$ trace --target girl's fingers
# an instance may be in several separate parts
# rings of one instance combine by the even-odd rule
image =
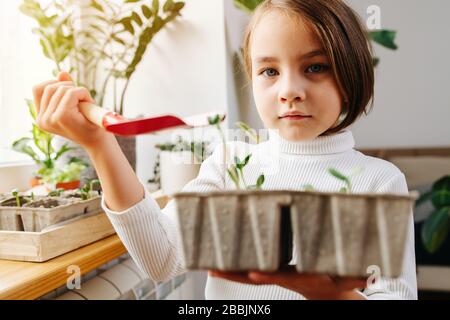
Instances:
[[[43,116],[47,119],[51,119],[53,114],[55,113],[62,99],[68,90],[74,87],[75,86],[61,85],[56,90],[51,99]]]
[[[53,84],[57,82],[57,80],[50,80],[37,85],[33,87],[32,91],[33,91],[34,102],[37,114],[39,114],[41,101],[44,90],[46,87],[47,86]]]
[[[63,86],[73,85],[73,82],[69,81],[61,81],[63,82],[58,82],[51,84],[49,84],[44,88],[42,97],[40,103],[40,114],[45,114],[48,106],[52,97],[58,88],[58,87]]]
[[[89,92],[86,88],[82,87],[71,87],[66,91],[64,95],[60,101],[58,108],[54,111],[54,119],[63,119],[65,115],[73,111],[73,107],[78,105],[81,102],[87,102],[94,103],[94,101],[91,97]]]
[[[58,81],[73,81],[71,76],[68,72],[62,71],[58,74]]]

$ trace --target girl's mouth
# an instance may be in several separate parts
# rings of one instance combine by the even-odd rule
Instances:
[[[300,120],[304,120],[312,117],[310,116],[306,116],[294,115],[290,115],[288,116],[280,117],[280,119],[291,120],[291,121]]]

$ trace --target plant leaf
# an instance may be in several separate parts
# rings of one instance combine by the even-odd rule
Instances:
[[[263,2],[263,0],[234,0],[234,4],[237,8],[242,10],[249,14],[253,12],[259,4]]]
[[[141,18],[138,13],[134,12],[133,12],[131,17],[133,21],[134,20],[139,26],[142,26],[143,24],[143,22]]]
[[[444,176],[433,184],[432,191],[432,202],[435,207],[435,208],[439,208],[443,206],[450,206],[450,176]]]
[[[141,8],[142,14],[143,12],[144,17],[148,19],[152,17],[153,14],[149,6],[145,5],[142,5]]]
[[[25,138],[27,137],[19,139],[13,142],[12,147],[13,150],[21,153],[26,154],[32,158],[36,163],[39,163],[40,161],[39,157],[36,153],[29,145],[29,143],[33,140],[30,138]]]
[[[444,207],[435,211],[428,217],[423,226],[421,235],[423,243],[426,249],[429,253],[433,253],[437,251],[447,237],[448,233],[450,229],[450,207]]]
[[[259,189],[263,184],[265,182],[265,178],[264,174],[263,174],[259,176],[257,180],[256,187],[257,188]]]
[[[397,33],[396,31],[388,30],[380,30],[376,31],[370,31],[369,33],[369,37],[375,42],[389,49],[396,50],[398,49],[398,47],[395,43],[395,38]]]
[[[33,101],[28,99],[25,99],[29,110],[29,112],[33,120],[36,120],[37,116],[37,112]]]
[[[248,155],[247,155],[242,164],[244,168],[246,165],[247,165],[252,155],[250,154]]]

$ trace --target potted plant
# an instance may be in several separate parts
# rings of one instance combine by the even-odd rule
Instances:
[[[12,149],[18,152],[23,153],[31,157],[38,167],[38,170],[30,180],[31,187],[44,183],[52,183],[57,184],[57,187],[62,187],[68,189],[74,189],[78,188],[80,181],[80,171],[87,167],[87,164],[75,158],[71,159],[68,164],[61,168],[57,168],[55,164],[61,156],[73,149],[66,144],[55,150],[53,143],[54,135],[39,129],[35,123],[36,119],[36,110],[33,102],[27,99],[28,110],[33,120],[32,127],[32,138],[28,137],[21,138],[13,142]]]
[[[118,3],[105,0],[93,0],[80,2],[69,0],[54,0],[45,6],[41,5],[42,1],[34,0],[24,0],[20,8],[23,13],[33,18],[38,23],[38,27],[32,30],[38,35],[44,54],[55,63],[54,74],[63,69],[69,71],[77,85],[83,86],[89,89],[92,96],[98,105],[104,106],[105,96],[110,89],[112,93],[112,110],[120,114],[124,114],[126,93],[133,75],[145,54],[153,38],[168,24],[180,16],[185,2],[169,0],[162,1],[156,0],[122,0]],[[136,138],[117,137],[120,145],[131,165],[135,170],[136,162]],[[76,156],[88,162],[89,156],[80,149],[81,154]],[[87,178],[94,178],[94,171]]]
[[[158,185],[166,195],[172,194],[181,190],[185,184],[192,180],[198,175],[201,164],[210,154],[209,147],[209,142],[205,141],[188,141],[177,135],[176,141],[154,145],[159,150],[155,164],[154,173],[154,178],[148,181]]]

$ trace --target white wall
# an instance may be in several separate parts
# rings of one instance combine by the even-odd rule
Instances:
[[[376,92],[373,112],[352,127],[359,147],[376,147],[380,146],[393,147],[450,146],[450,127],[449,123],[450,115],[450,21],[447,16],[450,11],[450,1],[444,0],[348,0],[353,8],[361,15],[365,14],[367,7],[372,4],[380,5],[382,16],[382,27],[397,30],[399,50],[394,52],[377,46],[376,51],[382,61],[376,70]]]
[[[450,24],[448,17],[450,10],[450,1],[444,0],[348,0],[349,4],[366,20],[366,8],[374,4],[381,7],[382,27],[398,31],[397,43],[399,47],[399,51],[392,51],[376,46],[376,52],[382,61],[376,71],[376,91],[373,111],[367,117],[363,117],[351,127],[355,136],[357,147],[361,148],[380,147],[450,146],[450,58],[450,40],[449,36]],[[238,114],[246,121],[256,127],[260,127],[261,122],[254,108],[250,90],[241,89],[245,82],[241,74],[234,81],[238,84],[237,99],[240,104]],[[230,34],[229,46],[234,48],[242,39],[243,26],[248,18],[232,6],[227,5],[226,10],[228,30]]]
[[[11,153],[7,154],[2,148],[9,149],[13,141],[30,134],[31,126],[31,121],[25,99],[32,99],[32,85],[52,78],[53,63],[43,55],[38,36],[30,31],[38,25],[33,19],[20,13],[18,8],[22,1],[18,0],[0,1],[0,37],[2,41],[0,45],[0,156],[0,162],[6,161],[6,157],[12,157]],[[26,158],[18,156],[16,160]]]
[[[216,110],[226,111],[227,107],[227,81],[225,48],[224,12],[222,0],[187,0],[181,17],[167,25],[167,27],[158,33],[148,48],[145,56],[132,78],[127,94],[124,114],[131,117],[141,115],[149,116],[170,113],[185,116]],[[173,132],[154,135],[138,136],[137,172],[142,181],[148,180],[153,174],[153,166],[157,151],[152,147],[158,142],[164,142],[172,136]],[[106,101],[110,101],[111,97],[106,97]]]

